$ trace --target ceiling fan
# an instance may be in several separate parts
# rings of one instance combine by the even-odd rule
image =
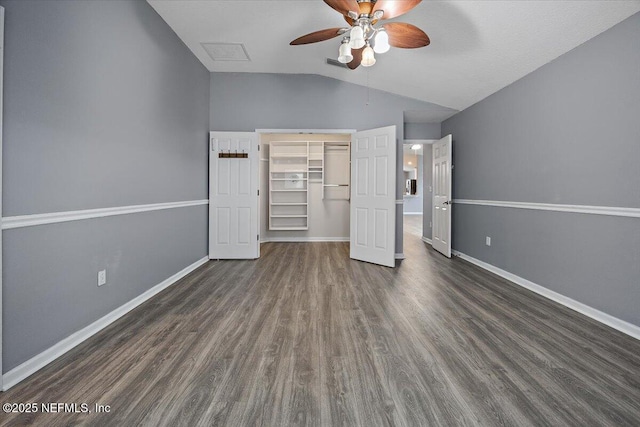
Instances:
[[[323,0],[326,4],[343,15],[350,27],[338,28],[331,28],[314,32],[300,37],[292,41],[289,45],[300,45],[314,43],[327,40],[342,35],[343,39],[339,51],[338,61],[346,65],[353,70],[362,64],[365,68],[374,65],[376,61],[374,53],[383,53],[388,51],[391,45],[398,48],[417,48],[429,45],[430,40],[426,33],[417,27],[407,23],[393,22],[380,24],[380,21],[397,17],[409,11],[419,4],[422,0]]]

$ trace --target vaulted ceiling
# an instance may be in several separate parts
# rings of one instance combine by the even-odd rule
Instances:
[[[408,13],[391,21],[409,22],[423,29],[431,38],[431,46],[413,50],[392,48],[389,52],[377,56],[378,62],[374,66],[353,71],[326,64],[326,58],[336,58],[341,38],[309,45],[290,46],[289,42],[299,36],[320,29],[344,26],[343,17],[320,0],[147,0],[209,70],[213,72],[244,72],[318,74],[461,110],[477,102],[595,36],[640,10],[640,0],[608,1],[587,0],[583,1],[528,1],[524,0],[424,1]],[[201,44],[210,42],[243,44],[251,61],[214,61]]]

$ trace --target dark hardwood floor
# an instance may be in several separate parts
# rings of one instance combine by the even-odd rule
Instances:
[[[640,342],[458,259],[449,260],[436,253],[415,234],[421,216],[409,217],[405,241],[405,260],[394,269],[349,260],[347,243],[264,243],[259,261],[212,261],[1,396],[1,402],[71,402],[110,405],[110,413],[2,415],[1,425],[61,425],[160,426],[227,425],[231,426],[348,425],[360,426],[505,425],[640,426]]]

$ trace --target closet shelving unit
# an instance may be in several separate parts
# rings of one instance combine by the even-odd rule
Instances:
[[[310,184],[319,184],[321,188],[322,200],[328,201],[335,200],[350,200],[350,142],[308,141],[295,141],[271,141],[269,151],[269,230],[291,231],[296,230],[309,230],[309,222]]]
[[[269,230],[308,230],[308,210],[309,200],[308,183],[310,178],[309,167],[309,160],[310,156],[308,143],[299,141],[274,141],[270,143],[269,168]]]
[[[308,162],[309,182],[315,182],[324,183],[324,142],[319,141],[317,142],[309,142],[309,155]]]

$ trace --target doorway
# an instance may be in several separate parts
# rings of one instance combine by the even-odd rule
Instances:
[[[403,224],[406,237],[430,242],[431,230],[431,145],[435,140],[405,140],[403,144]]]
[[[318,135],[315,131],[296,132],[259,130],[255,132],[210,132],[210,146],[209,257],[217,259],[242,258],[247,259],[260,257],[260,249],[249,250],[263,242],[278,242],[349,241],[350,258],[395,268],[396,225],[396,125],[379,128],[349,133],[337,132]],[[341,202],[336,212],[328,212],[335,209],[334,202]],[[253,234],[254,229],[261,231]]]
[[[284,131],[280,133],[274,132],[260,132],[260,171],[259,175],[260,203],[260,243],[273,242],[348,242],[350,233],[349,215],[350,187],[350,152],[351,132],[333,133],[297,133]]]

